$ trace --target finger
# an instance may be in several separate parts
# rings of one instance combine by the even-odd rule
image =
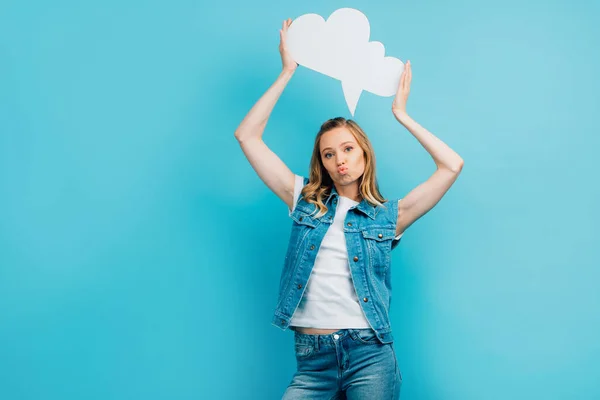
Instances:
[[[398,87],[398,92],[400,92],[404,90],[404,85],[406,73],[406,71],[405,69],[401,75],[401,78]]]
[[[280,44],[285,50],[286,44],[286,38],[285,33],[286,32],[280,31]]]

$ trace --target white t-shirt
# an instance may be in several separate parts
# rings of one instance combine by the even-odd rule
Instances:
[[[290,326],[327,329],[371,328],[358,301],[351,275],[343,226],[348,210],[359,203],[351,199],[338,195],[338,202],[333,222],[326,232],[316,257],[313,269],[301,300],[291,319]],[[296,206],[297,200],[304,185],[304,178],[296,174],[295,181],[293,207],[289,210],[290,216]],[[399,234],[395,239],[399,239],[403,234]]]

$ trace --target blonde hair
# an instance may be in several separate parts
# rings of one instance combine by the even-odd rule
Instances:
[[[330,195],[333,186],[333,182],[329,174],[322,163],[320,152],[320,141],[323,134],[335,128],[342,127],[346,127],[352,134],[363,151],[365,162],[365,169],[363,174],[359,179],[359,193],[368,203],[374,206],[381,205],[387,201],[380,193],[376,177],[376,167],[374,150],[365,132],[360,128],[356,122],[342,117],[337,117],[324,122],[316,136],[312,156],[310,163],[309,181],[304,187],[301,192],[307,202],[316,205],[319,211],[315,216],[317,218],[325,215],[328,209],[324,203],[324,199]]]

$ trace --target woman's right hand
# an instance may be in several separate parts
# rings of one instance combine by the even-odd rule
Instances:
[[[287,52],[286,43],[287,31],[292,22],[291,18],[284,21],[282,27],[280,31],[280,41],[279,50],[281,55],[282,61],[282,66],[284,71],[288,71],[293,72],[295,71],[298,65],[292,58],[288,51]]]

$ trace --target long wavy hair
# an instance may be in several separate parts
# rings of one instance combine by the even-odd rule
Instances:
[[[376,166],[374,150],[366,134],[359,126],[356,122],[342,117],[338,117],[328,120],[322,124],[319,131],[316,136],[310,166],[309,181],[303,188],[301,192],[306,202],[317,205],[318,212],[314,217],[320,217],[326,214],[328,210],[323,201],[330,195],[333,186],[333,182],[328,172],[325,168],[322,162],[320,152],[320,141],[323,134],[335,128],[342,127],[346,127],[352,134],[363,151],[365,163],[365,169],[363,174],[359,179],[359,193],[368,203],[374,206],[381,205],[387,201],[380,193],[376,177]]]

